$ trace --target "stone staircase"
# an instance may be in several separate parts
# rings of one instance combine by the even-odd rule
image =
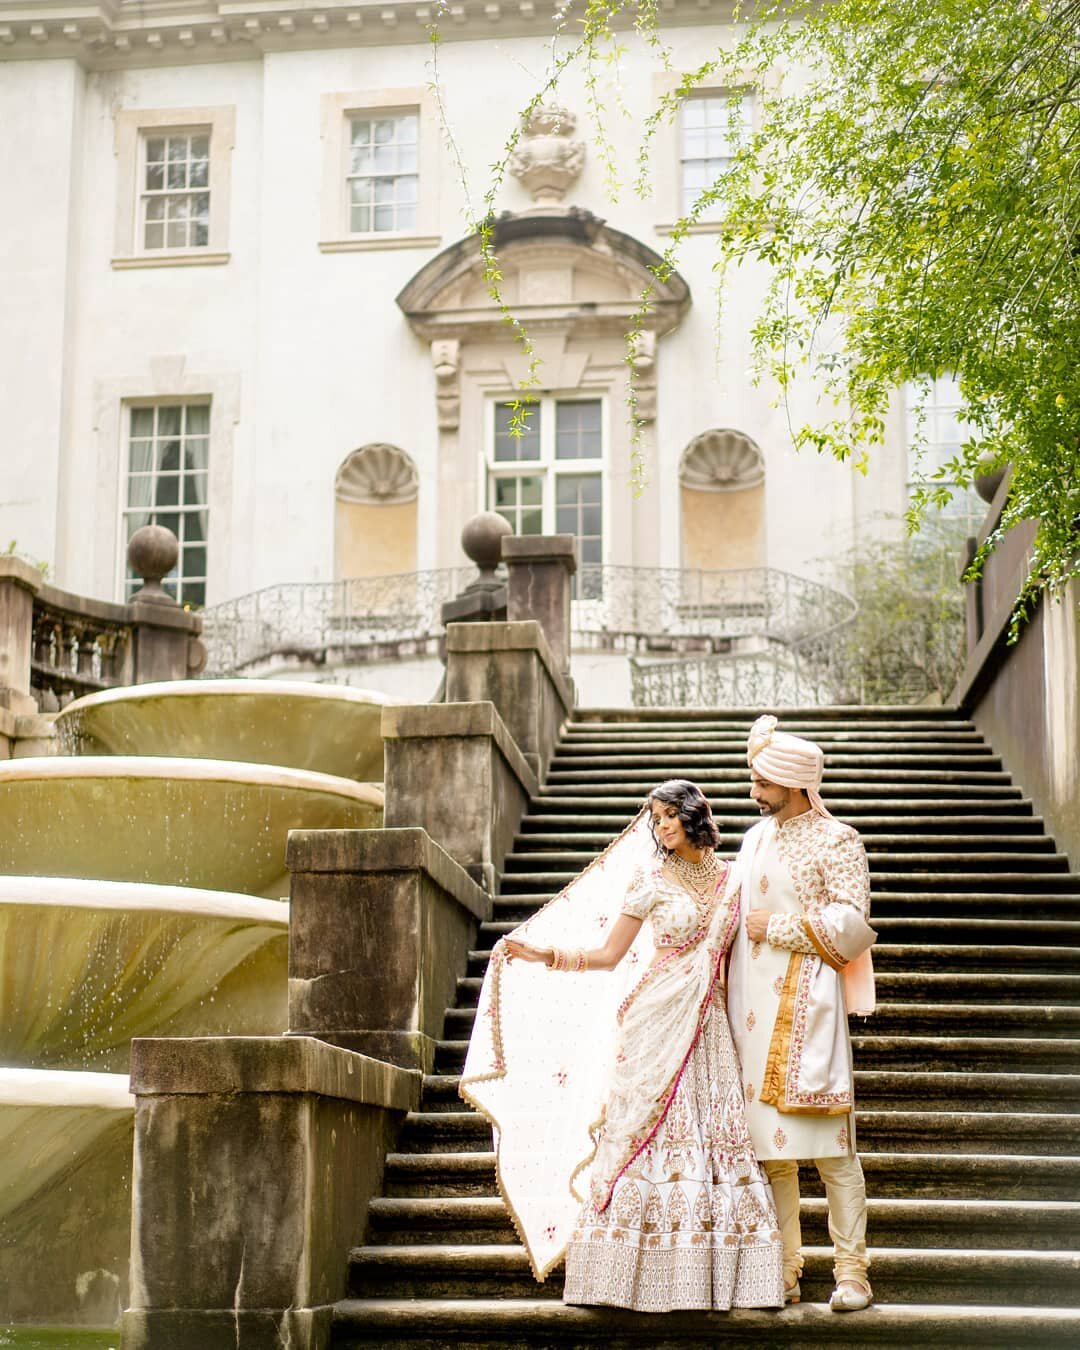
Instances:
[[[948,710],[868,709],[788,713],[783,726],[818,739],[827,754],[826,799],[834,813],[862,831],[873,876],[879,1011],[854,1027],[859,1148],[867,1174],[875,1308],[842,1318],[827,1310],[831,1265],[821,1189],[813,1169],[804,1178],[804,1239],[809,1247],[803,1305],[783,1311],[650,1316],[562,1305],[560,1275],[536,1285],[496,1190],[490,1129],[456,1094],[482,976],[493,943],[568,881],[631,817],[651,785],[673,775],[695,779],[712,802],[727,853],[752,821],[743,745],[752,712],[582,710],[566,729],[544,787],[529,809],[504,871],[492,921],[482,927],[418,1112],[408,1118],[396,1152],[387,1159],[384,1195],[372,1204],[367,1244],[352,1253],[349,1298],[334,1309],[334,1346],[688,1346],[727,1340],[766,1345],[1080,1345],[1080,883],[997,758],[970,723]]]

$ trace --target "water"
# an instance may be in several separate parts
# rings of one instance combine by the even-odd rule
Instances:
[[[89,1330],[81,1328],[53,1328],[8,1327],[0,1329],[0,1350],[119,1350],[120,1339],[118,1330]]]

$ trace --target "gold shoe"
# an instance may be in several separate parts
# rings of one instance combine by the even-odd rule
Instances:
[[[829,1302],[830,1309],[835,1312],[850,1312],[864,1310],[873,1303],[872,1291],[868,1283],[849,1279],[840,1281],[832,1293]]]
[[[783,1295],[785,1305],[790,1304],[799,1304],[801,1300],[801,1293],[800,1284],[797,1280],[794,1285],[784,1287]]]

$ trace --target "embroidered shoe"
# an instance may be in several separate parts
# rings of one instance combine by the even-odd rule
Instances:
[[[873,1296],[869,1284],[849,1279],[839,1282],[830,1297],[829,1306],[833,1312],[848,1312],[864,1310],[872,1304]]]
[[[783,1295],[785,1305],[790,1304],[799,1304],[801,1300],[801,1293],[800,1284],[797,1280],[793,1285],[784,1287]]]

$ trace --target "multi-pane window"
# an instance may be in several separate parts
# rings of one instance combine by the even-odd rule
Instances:
[[[602,402],[598,399],[560,399],[541,397],[525,407],[523,434],[513,435],[515,409],[508,401],[494,404],[491,446],[488,467],[488,507],[504,517],[518,534],[569,533],[577,538],[579,563],[584,567],[603,562],[603,431]],[[589,599],[599,594],[600,574],[595,570],[583,572],[580,587],[575,579],[575,594]]]
[[[740,145],[749,133],[751,125],[751,96],[746,94],[717,93],[688,98],[682,104],[680,118],[680,149],[681,203],[683,214],[689,213],[702,192],[713,185],[729,166]],[[713,212],[708,206],[701,214],[707,216]]]
[[[143,248],[147,251],[205,248],[209,243],[210,195],[209,186],[210,134],[208,129],[189,131],[169,131],[144,135],[140,201],[140,229]]]
[[[133,533],[144,524],[157,524],[172,530],[181,545],[177,566],[162,584],[180,603],[204,604],[206,599],[208,512],[209,407],[207,403],[174,403],[130,408],[128,468],[124,514],[125,525],[124,550]],[[143,583],[128,567],[125,594],[129,596]]]
[[[419,118],[415,111],[351,117],[347,174],[350,233],[409,231],[417,229]]]
[[[943,483],[952,489],[952,499],[943,510],[946,518],[965,525],[969,534],[976,534],[986,512],[986,505],[972,488],[958,489],[949,478],[936,478],[936,474],[960,455],[962,445],[973,437],[975,430],[963,417],[964,403],[956,379],[947,376],[904,387],[910,486],[927,479],[930,484]]]

